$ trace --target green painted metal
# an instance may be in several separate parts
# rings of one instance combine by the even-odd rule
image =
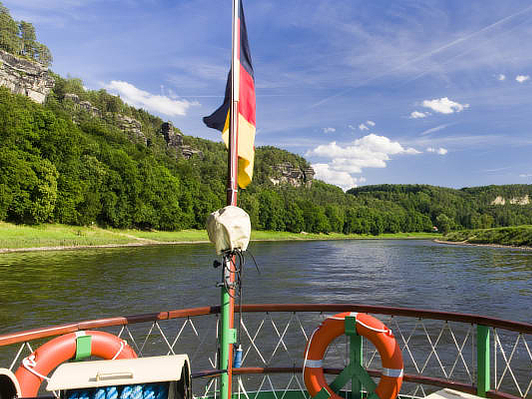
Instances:
[[[329,399],[331,396],[328,391],[324,388],[322,388],[314,397],[314,399]]]
[[[487,393],[490,389],[490,328],[486,326],[477,325],[477,395],[483,397],[487,397]]]
[[[374,392],[377,386],[364,368],[362,362],[362,337],[356,331],[356,317],[348,316],[344,320],[345,326],[345,332],[350,340],[350,360],[348,365],[334,380],[330,385],[331,390],[338,394],[350,379],[352,383],[352,388],[351,399],[363,399],[362,387],[365,387],[371,393],[370,397],[374,395]],[[330,396],[326,390],[322,389],[313,399],[326,399]]]
[[[230,304],[230,296],[225,286],[222,286],[221,291],[221,312],[220,321],[221,325],[220,344],[220,360],[219,369],[224,370],[228,370],[229,363],[230,345],[232,344],[233,338],[231,333],[230,322],[231,313]],[[220,385],[221,399],[229,399],[231,390],[228,372],[226,371],[220,376]]]
[[[346,384],[349,380],[355,376],[355,367],[354,363],[350,363],[347,367],[345,367],[342,371],[334,380],[330,385],[330,388],[336,393],[338,393]]]
[[[237,343],[237,330],[233,328],[234,329],[229,329],[229,342],[230,344],[234,344]]]
[[[247,392],[246,391],[246,395],[242,392],[237,391],[233,394],[232,399],[303,399],[308,399],[308,392],[303,392],[299,390],[290,390],[286,391],[282,390],[276,391]],[[339,394],[342,398],[349,399],[353,399],[350,391],[343,391]],[[419,397],[415,397],[406,395],[399,395],[397,399],[419,399]],[[197,399],[214,399],[218,398],[218,396],[201,396]],[[375,399],[381,399],[375,394],[373,394]],[[371,394],[368,398],[366,399],[371,399]]]
[[[89,335],[85,335],[83,336],[78,336],[76,339],[76,351],[75,360],[82,360],[87,358],[91,356],[91,347],[92,337]]]
[[[363,341],[362,336],[359,335],[356,330],[356,317],[352,316],[347,316],[345,319],[345,332],[349,337],[349,346],[350,350],[349,355],[349,360],[350,364],[357,364],[363,367]],[[354,399],[362,399],[362,386],[360,382],[359,378],[352,377],[351,386],[352,395]]]

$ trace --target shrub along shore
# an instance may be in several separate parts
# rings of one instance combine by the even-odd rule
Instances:
[[[527,225],[522,226],[506,227],[487,229],[464,230],[451,232],[443,236],[438,242],[459,244],[480,245],[512,247],[532,249],[532,226]]]
[[[209,242],[206,230],[185,230],[173,232],[163,231],[145,231],[128,229],[124,230],[116,229],[106,229],[95,226],[86,227],[55,224],[46,224],[34,226],[9,224],[11,223],[0,222],[0,253],[36,250],[52,250],[90,248],[101,248],[131,246],[198,243]],[[332,233],[328,234],[295,233],[271,231],[252,231],[252,241],[319,240],[364,239],[434,239],[442,235],[431,233],[408,233],[386,234],[376,236],[366,235]]]

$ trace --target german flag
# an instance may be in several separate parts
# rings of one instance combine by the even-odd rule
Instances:
[[[243,9],[242,4],[242,0],[239,0],[239,21],[237,21],[238,31],[237,37],[240,42],[236,65],[239,69],[238,90],[239,94],[238,113],[238,184],[241,188],[245,188],[252,181],[254,158],[254,142],[256,126],[256,110],[255,93],[254,74],[249,46]],[[204,123],[209,127],[221,131],[224,142],[228,146],[229,138],[231,94],[231,72],[230,70],[226,86],[224,102],[216,111],[209,116],[203,118]]]

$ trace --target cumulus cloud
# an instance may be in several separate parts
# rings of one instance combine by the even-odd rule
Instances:
[[[369,130],[369,128],[363,123],[358,126],[359,130],[363,131],[365,130]]]
[[[517,82],[522,83],[530,79],[530,76],[528,75],[517,75],[515,79]]]
[[[424,118],[431,114],[427,112],[427,113],[417,111],[413,111],[410,115],[411,120],[412,119],[415,119]]]
[[[140,89],[129,83],[124,81],[112,81],[108,84],[104,85],[104,87],[113,93],[119,94],[123,101],[133,106],[169,116],[184,116],[189,107],[195,105],[200,105],[196,102],[190,102],[186,100],[182,100],[174,99],[164,95],[156,95]]]
[[[503,74],[499,74],[498,77],[497,77],[499,81],[504,81],[506,78],[507,77]]]
[[[447,97],[442,97],[444,98],[429,100],[424,100],[422,104],[424,107],[429,108],[436,112],[446,114],[450,114],[456,112],[460,112],[469,107],[469,104],[461,104],[457,102],[451,100]]]
[[[370,120],[368,120],[367,122],[366,120],[366,124],[372,127],[374,127],[376,125],[375,122],[374,122]]]
[[[321,179],[332,184],[336,184],[345,189],[347,187],[353,187],[356,182],[361,182],[350,175],[356,173],[362,173],[363,168],[384,168],[386,167],[391,155],[406,154],[419,154],[420,152],[413,148],[405,148],[399,142],[395,142],[384,136],[380,136],[373,134],[369,134],[354,141],[350,144],[345,146],[338,145],[336,141],[325,145],[321,145],[306,153],[306,156],[316,156],[322,158],[330,159],[329,163],[317,163],[321,177],[319,177],[317,172],[316,178]]]
[[[322,128],[323,133],[332,133],[336,131],[336,129],[332,127],[325,127],[327,128]]]
[[[348,173],[344,171],[338,171],[331,168],[328,164],[324,163],[318,163],[311,165],[315,172],[314,178],[325,181],[327,183],[336,185],[340,187],[345,191],[352,187],[356,187],[357,183],[364,179],[362,178],[358,179],[353,177]]]
[[[427,152],[436,153],[439,155],[446,155],[448,152],[448,150],[444,148],[441,147],[437,149],[432,147],[428,147],[430,148],[427,148]]]
[[[356,130],[357,128],[354,126],[350,124],[349,123],[348,128],[352,130]]]

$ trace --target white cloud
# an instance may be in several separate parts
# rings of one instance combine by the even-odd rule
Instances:
[[[357,186],[357,182],[365,181],[365,179],[361,178],[360,179],[354,178],[348,173],[343,171],[338,171],[331,169],[329,165],[324,163],[320,163],[316,164],[311,165],[315,172],[314,178],[325,181],[327,183],[336,185],[340,187],[345,191],[350,188]]]
[[[499,81],[504,81],[506,79],[506,75],[502,74],[499,74],[497,78],[498,78]]]
[[[322,158],[330,159],[331,161],[327,163],[317,163],[322,177],[316,177],[329,183],[338,185],[343,188],[354,185],[357,180],[350,175],[354,173],[362,173],[363,168],[384,168],[386,167],[391,155],[406,154],[419,154],[420,152],[413,148],[405,148],[399,142],[395,142],[384,136],[380,136],[373,134],[368,134],[346,146],[342,146],[334,142],[324,145],[320,145],[305,154],[307,156],[316,156]]]
[[[358,127],[358,129],[362,131],[366,130],[370,130],[371,129],[367,126],[373,127],[377,124],[374,121],[368,120],[364,123],[361,123]],[[349,126],[350,128],[354,128],[350,125]]]
[[[515,79],[517,82],[522,83],[530,79],[530,76],[528,75],[517,75]]]
[[[532,177],[532,174],[520,174],[519,177],[523,178],[527,178]]]
[[[327,128],[322,128],[323,133],[332,133],[336,131],[336,129],[332,127],[325,127]]]
[[[442,97],[444,98],[429,100],[424,100],[422,104],[424,107],[429,108],[436,112],[446,114],[450,114],[456,112],[460,112],[469,107],[469,104],[461,104],[457,102],[452,101],[447,97]]]
[[[433,128],[428,129],[422,132],[421,135],[425,135],[436,132],[440,130],[442,130],[449,126],[451,124],[444,124],[437,126]]]
[[[425,151],[433,153],[437,153],[439,155],[446,155],[448,152],[448,150],[444,148],[441,147],[437,149],[432,147],[430,147]]]
[[[349,123],[348,128],[352,130],[356,130],[357,128],[354,126],[350,124]]]
[[[184,116],[189,107],[195,105],[200,105],[196,102],[190,102],[186,100],[181,100],[173,99],[167,96],[161,95],[156,95],[140,89],[129,83],[124,81],[112,81],[108,84],[104,85],[104,87],[113,93],[119,94],[122,99],[127,103],[133,106],[146,109],[146,110],[170,116]]]
[[[411,120],[412,119],[415,119],[424,118],[431,114],[427,112],[427,113],[417,111],[413,111],[410,115]]]

